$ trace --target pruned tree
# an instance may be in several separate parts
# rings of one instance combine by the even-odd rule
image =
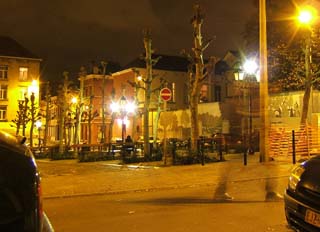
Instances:
[[[64,145],[65,140],[66,132],[65,124],[67,115],[68,107],[67,101],[68,97],[67,98],[69,91],[70,93],[70,86],[72,83],[69,79],[68,72],[64,71],[63,74],[64,78],[63,83],[60,87],[58,91],[58,95],[59,115],[59,154],[63,154],[65,149],[65,143]]]
[[[34,92],[32,92],[30,98],[30,104],[29,111],[30,120],[29,120],[31,124],[30,129],[30,146],[33,147],[33,133],[35,122],[41,118],[39,112],[39,107],[36,106],[35,96]]]
[[[152,89],[152,83],[157,77],[157,75],[154,75],[152,69],[153,67],[158,61],[161,57],[152,58],[153,51],[152,48],[152,42],[150,30],[146,29],[143,33],[144,33],[144,41],[143,39],[145,50],[145,54],[144,58],[146,65],[146,75],[140,80],[143,82],[143,86],[139,83],[135,82],[129,82],[129,84],[137,89],[142,89],[144,92],[144,103],[143,116],[144,128],[143,132],[144,142],[144,153],[147,160],[150,158],[151,154],[149,140],[150,136],[149,135],[149,113],[152,93],[160,90],[161,86]],[[133,70],[136,72],[138,70]]]
[[[200,90],[203,83],[214,68],[216,61],[216,57],[211,57],[207,63],[204,62],[203,53],[205,49],[210,45],[211,39],[203,43],[202,36],[202,27],[204,16],[199,4],[194,5],[194,15],[191,20],[193,28],[193,38],[194,46],[192,50],[194,55],[188,55],[184,50],[183,52],[188,58],[190,62],[188,73],[189,73],[188,93],[189,99],[189,108],[191,116],[191,150],[196,152],[197,146],[197,141],[199,137],[198,112],[198,106],[200,99]]]
[[[24,125],[28,122],[24,121],[25,117],[24,115],[26,114],[24,106],[24,101],[20,100],[18,102],[18,110],[16,116],[16,118],[12,120],[13,123],[15,123],[11,126],[16,128],[16,135],[19,135],[21,127],[26,126]]]

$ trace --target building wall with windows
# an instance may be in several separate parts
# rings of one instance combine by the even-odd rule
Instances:
[[[0,125],[2,129],[10,132],[11,133],[16,133],[16,129],[11,126],[15,124],[11,122],[17,117],[18,105],[18,101],[24,101],[26,96],[29,100],[33,91],[36,97],[36,106],[39,102],[39,89],[40,67],[41,59],[34,55],[11,38],[7,37],[0,37]]]

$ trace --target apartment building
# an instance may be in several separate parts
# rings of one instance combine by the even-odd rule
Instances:
[[[0,125],[1,129],[9,132],[15,134],[16,130],[13,126],[12,120],[16,119],[18,108],[18,101],[24,101],[26,97],[30,98],[31,94],[34,93],[37,105],[39,102],[39,90],[40,68],[41,59],[13,39],[5,36],[0,36]]]

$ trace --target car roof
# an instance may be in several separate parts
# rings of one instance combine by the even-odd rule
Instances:
[[[0,131],[0,147],[1,147],[14,151],[18,153],[26,154],[26,150],[27,148],[25,144],[24,145],[25,139],[26,138],[15,136],[13,135],[4,131]]]

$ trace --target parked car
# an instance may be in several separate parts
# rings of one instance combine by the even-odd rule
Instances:
[[[54,231],[47,217],[42,208],[41,189],[39,174],[33,154],[29,148],[25,144],[25,138],[20,138],[11,135],[5,132],[0,132],[0,231],[22,231],[31,232]]]
[[[290,226],[295,229],[301,231],[307,231],[311,232],[316,231],[320,231],[320,156],[316,156],[298,165],[293,169],[289,178],[289,182],[284,196],[285,206],[285,212],[287,220]]]

